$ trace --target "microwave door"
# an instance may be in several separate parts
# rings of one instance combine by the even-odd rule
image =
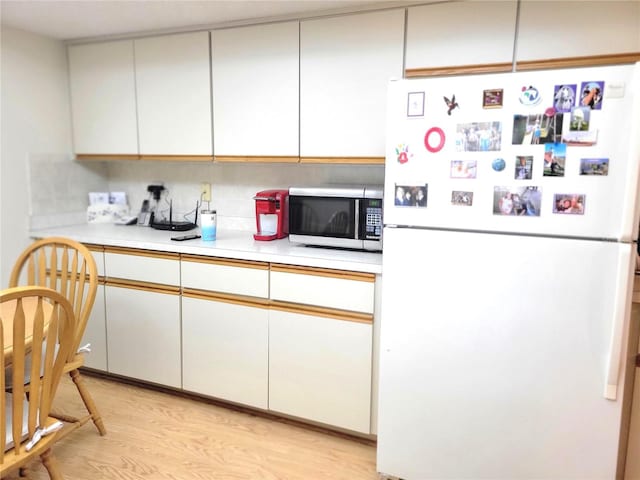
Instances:
[[[362,242],[359,238],[359,214],[358,199],[340,197],[300,196],[292,195],[289,199],[289,236],[291,241],[310,245],[329,246],[347,248],[362,248]]]

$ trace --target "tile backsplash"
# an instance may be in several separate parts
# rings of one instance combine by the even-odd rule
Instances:
[[[150,198],[147,188],[151,183],[162,182],[166,189],[161,200],[161,208],[168,209],[168,200],[173,199],[173,217],[180,220],[185,213],[192,212],[200,195],[200,185],[204,182],[211,183],[212,197],[209,208],[217,210],[219,228],[250,230],[255,228],[254,204],[253,197],[260,190],[275,188],[287,188],[292,185],[312,185],[358,183],[383,184],[384,180],[384,166],[293,164],[246,164],[204,163],[189,162],[179,163],[122,161],[109,163],[109,190],[127,192],[132,212],[137,211],[144,199]],[[189,215],[190,221],[194,217]]]
[[[126,192],[132,215],[137,213],[143,200],[151,198],[147,190],[148,185],[161,182],[165,187],[159,207],[168,215],[169,199],[173,204],[173,218],[181,221],[186,213],[192,221],[196,203],[200,197],[200,187],[203,182],[211,183],[212,197],[209,208],[217,210],[219,228],[250,230],[255,229],[254,205],[253,196],[260,190],[276,188],[287,188],[292,185],[355,184],[382,184],[384,180],[384,166],[311,164],[240,164],[185,162],[121,161],[97,162],[79,162],[66,155],[32,155],[29,162],[31,228],[37,228],[85,222],[89,191],[121,191]]]
[[[75,162],[70,154],[30,154],[27,161],[28,175],[30,228],[34,229],[62,225],[76,224],[85,222],[89,191],[108,191],[108,168],[103,162]]]

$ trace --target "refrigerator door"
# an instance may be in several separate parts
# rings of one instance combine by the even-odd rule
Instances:
[[[381,328],[378,433],[378,471],[408,480],[440,478],[543,479],[615,478],[624,402],[605,399],[604,389],[611,380],[610,365],[617,360],[618,385],[627,373],[620,359],[626,357],[628,340],[627,312],[622,308],[622,323],[615,319],[618,303],[630,300],[632,269],[623,264],[624,272],[618,272],[618,264],[631,257],[632,245],[622,243],[415,229],[385,228],[384,279]]]
[[[385,224],[487,231],[511,232],[630,241],[637,238],[640,141],[640,67],[632,65],[391,81],[389,89],[384,217]],[[604,92],[595,109],[580,106],[580,95],[589,85],[598,85]],[[572,106],[560,104],[559,90],[566,85],[577,95]],[[565,209],[564,201],[576,198],[571,209]],[[551,108],[570,110],[555,115]]]

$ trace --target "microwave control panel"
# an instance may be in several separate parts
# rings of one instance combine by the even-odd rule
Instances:
[[[382,199],[373,199],[369,198],[364,200],[365,204],[365,239],[379,239],[382,234]]]

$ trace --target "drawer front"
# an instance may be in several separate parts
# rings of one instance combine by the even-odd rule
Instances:
[[[374,296],[375,284],[372,277],[371,281],[367,280],[358,280],[313,274],[297,273],[271,270],[270,276],[270,291],[271,299],[290,302],[368,313],[372,314],[374,310]]]
[[[148,256],[132,254],[124,254],[109,252],[105,252],[105,273],[108,278],[117,278],[168,285],[180,286],[180,264],[178,259],[160,258]]]
[[[255,267],[244,267],[225,264],[207,263],[202,263],[191,261],[182,261],[182,287],[247,296],[267,298],[269,291],[269,271],[267,265]]]

